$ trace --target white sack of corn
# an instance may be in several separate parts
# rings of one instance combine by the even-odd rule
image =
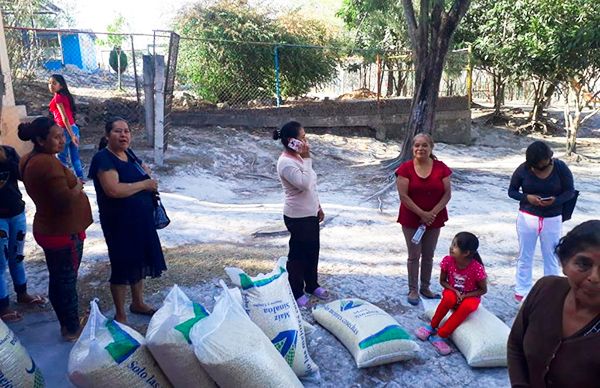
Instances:
[[[149,324],[146,335],[147,346],[169,380],[177,388],[196,387],[200,388],[217,386],[200,364],[194,353],[189,334],[193,325],[208,316],[206,309],[200,304],[192,302],[178,286],[174,285],[164,301],[162,306],[153,316]]]
[[[221,388],[225,388],[302,387],[300,382],[292,370],[259,327],[251,321],[241,305],[233,299],[225,284],[221,281],[221,286],[225,289],[217,299],[212,314],[196,323],[191,330],[190,335],[195,354],[203,367]]]
[[[68,363],[68,375],[71,382],[79,388],[100,387],[112,388],[116,387],[137,388],[163,388],[172,386],[167,379],[147,348],[143,337],[139,333],[127,326],[106,318],[101,314],[95,300],[91,302],[91,312],[87,323],[82,332],[80,337],[71,350]]]
[[[477,310],[469,315],[464,322],[460,324],[450,337],[450,338],[464,356],[469,366],[474,367],[507,367],[507,344],[510,328],[501,320],[483,306],[481,304]],[[426,315],[430,320],[435,313],[437,306],[426,311]],[[450,311],[447,316],[443,319],[441,324],[442,326],[453,311]]]
[[[305,333],[300,312],[294,298],[288,280],[288,273],[286,269],[287,257],[282,257],[277,262],[272,272],[255,276],[250,276],[241,269],[229,267],[225,269],[233,284],[241,288],[242,298],[242,304],[251,319],[266,335],[293,370],[296,375],[304,378],[308,377],[318,379],[318,368],[309,355]]]
[[[14,333],[1,319],[0,321],[0,387],[10,387],[39,388],[44,387],[44,379],[39,369],[35,363]]]
[[[313,315],[316,321],[335,336],[348,350],[354,358],[358,368],[370,367],[415,358],[419,350],[418,344],[410,339],[410,335],[400,326],[397,321],[384,311],[370,303],[359,299],[341,299],[325,304],[317,305],[313,310]]]

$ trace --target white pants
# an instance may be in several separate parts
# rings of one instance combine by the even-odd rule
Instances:
[[[533,263],[536,245],[539,236],[544,267],[544,276],[560,274],[560,268],[559,263],[554,251],[560,239],[562,230],[562,215],[546,218],[536,216],[519,211],[517,219],[516,226],[519,242],[519,256],[517,261],[516,282],[515,292],[519,295],[526,296],[532,287],[533,284],[532,279]]]

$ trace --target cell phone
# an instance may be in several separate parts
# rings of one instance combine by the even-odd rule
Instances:
[[[544,197],[539,199],[541,200],[539,201],[548,201],[552,199],[554,197]]]
[[[295,138],[291,138],[288,143],[288,147],[297,152],[301,152],[303,146],[303,142]]]

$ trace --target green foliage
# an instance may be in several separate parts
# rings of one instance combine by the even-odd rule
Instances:
[[[127,56],[125,52],[117,48],[113,48],[109,55],[109,64],[112,69],[117,72],[119,68],[119,63],[120,65],[120,73],[123,73],[126,69],[128,65],[128,61]],[[119,62],[120,59],[120,63]]]
[[[128,36],[122,35],[125,31],[128,25],[126,20],[121,14],[117,14],[113,20],[106,28],[107,32],[112,33],[107,35],[105,39],[98,39],[96,43],[102,46],[107,46],[112,48],[117,47],[122,47],[123,43],[128,39]]]
[[[224,0],[210,6],[198,4],[181,11],[175,22],[176,30],[184,37],[179,44],[178,72],[182,82],[190,84],[203,99],[214,102],[241,103],[259,98],[273,98],[275,94],[274,42],[291,45],[328,46],[337,44],[333,34],[320,22],[306,18],[296,13],[288,14],[275,19],[259,8],[252,7],[243,1],[230,1]],[[280,46],[279,51],[282,95],[295,96],[307,93],[311,88],[327,82],[334,77],[339,52],[320,48],[294,47]]]

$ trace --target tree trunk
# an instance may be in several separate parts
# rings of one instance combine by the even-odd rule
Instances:
[[[393,65],[389,61],[386,61],[386,66],[388,69],[387,85],[386,90],[386,97],[388,97],[392,96],[394,92],[395,82],[393,69]]]
[[[542,93],[544,84],[544,80],[540,80],[535,86],[534,91],[534,98],[532,110],[529,116],[529,120],[532,124],[539,120],[543,111],[543,107],[540,106],[543,99]]]
[[[576,145],[577,136],[581,121],[581,115],[583,110],[585,106],[581,101],[581,89],[577,90],[573,89],[574,94],[575,98],[575,112],[574,117],[570,118],[570,107],[568,101],[568,96],[567,98],[565,110],[569,113],[569,122],[565,121],[565,125],[567,130],[566,149],[566,155],[569,156],[577,152],[577,143]]]
[[[420,0],[418,22],[412,0],[402,0],[403,9],[412,48],[413,60],[415,67],[415,85],[411,109],[407,125],[401,153],[389,167],[394,167],[412,157],[412,140],[417,133],[433,133],[434,129],[436,107],[443,68],[452,37],[460,21],[465,14],[470,4],[470,0],[453,0],[449,10],[445,11],[445,0]]]
[[[502,106],[504,105],[504,99],[505,81],[501,75],[493,72],[493,86],[494,90],[493,94],[494,104],[494,116],[500,116]]]

